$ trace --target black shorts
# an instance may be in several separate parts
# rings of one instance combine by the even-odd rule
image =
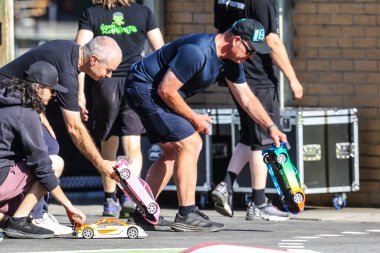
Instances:
[[[240,117],[240,135],[239,142],[246,145],[251,146],[251,150],[263,150],[269,148],[274,142],[268,134],[266,129],[264,129],[246,113],[234,98],[234,101],[237,107]],[[262,88],[254,89],[253,92],[262,104],[274,123],[280,128],[280,118],[279,101],[278,97],[277,88]]]
[[[90,112],[90,122],[89,127],[95,139],[104,141],[105,140],[112,136],[117,136],[140,135],[146,132],[138,116],[129,106],[124,95],[124,85],[127,77],[120,77],[104,78],[99,81],[95,81],[88,77],[86,77],[86,84],[87,94],[90,94],[89,108]]]
[[[130,105],[140,117],[143,124],[146,130],[146,133],[151,143],[166,142],[175,142],[187,138],[196,132],[191,123],[186,119],[172,111],[162,100],[158,95],[157,91],[153,90],[151,84],[140,82],[132,79],[127,81],[125,87],[125,95]]]

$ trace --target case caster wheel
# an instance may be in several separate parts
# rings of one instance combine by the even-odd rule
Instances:
[[[333,197],[333,205],[336,210],[340,210],[346,206],[347,200],[346,202],[347,197],[345,193],[339,195],[338,195],[335,195],[334,199]]]

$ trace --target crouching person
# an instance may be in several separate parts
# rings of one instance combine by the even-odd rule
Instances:
[[[65,208],[71,223],[73,215],[79,216],[84,221],[86,217],[83,212],[71,204],[59,185],[59,181],[54,172],[51,160],[47,152],[46,144],[43,138],[43,132],[39,114],[56,92],[67,92],[67,89],[57,83],[58,77],[57,70],[47,62],[35,62],[25,73],[24,79],[10,79],[0,83],[0,197],[0,227],[4,228],[4,232],[8,237],[27,238],[49,238],[54,236],[54,231],[34,225],[28,215],[36,204],[48,191]]]

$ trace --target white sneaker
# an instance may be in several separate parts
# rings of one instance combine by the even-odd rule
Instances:
[[[56,236],[59,235],[63,235],[72,234],[73,230],[72,228],[67,226],[61,225],[53,215],[48,213],[44,213],[42,217],[43,218],[35,219],[34,220],[34,224],[37,226],[41,227],[46,228],[53,231]]]

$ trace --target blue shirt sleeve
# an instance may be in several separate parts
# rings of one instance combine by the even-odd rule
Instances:
[[[244,68],[242,64],[231,63],[231,65],[226,73],[225,78],[232,82],[237,84],[241,84],[246,82],[246,80],[244,72]]]
[[[180,81],[185,84],[186,83],[195,76],[196,76],[198,72],[202,69],[205,63],[206,58],[203,52],[195,45],[190,44],[186,44],[178,48],[178,51],[176,55],[169,63],[169,67]]]

